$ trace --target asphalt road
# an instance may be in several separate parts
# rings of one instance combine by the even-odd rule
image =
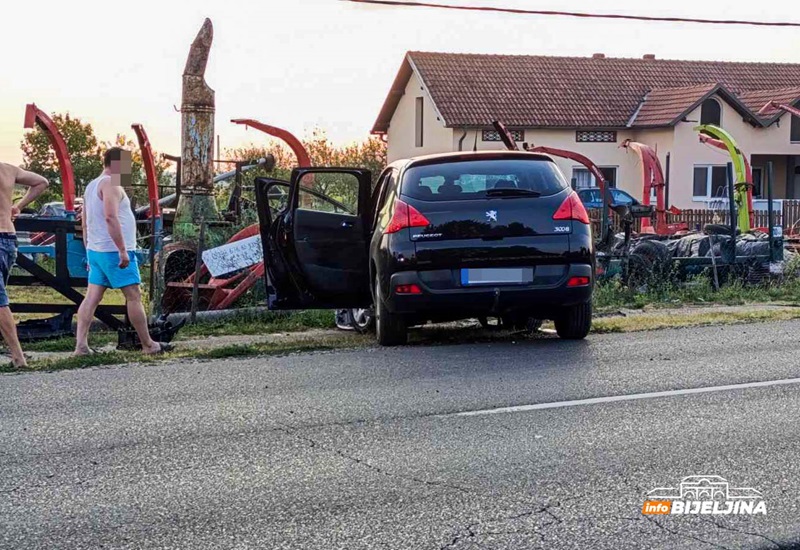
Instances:
[[[0,548],[443,549],[800,548],[800,386],[799,321],[753,325],[596,336],[579,343],[548,338],[494,343],[376,349],[252,359],[0,376]],[[682,477],[719,474],[734,487],[752,487],[762,493],[767,515],[641,515],[648,491],[658,487],[677,487]],[[752,383],[778,380],[789,382],[767,385]],[[707,388],[694,394],[674,390]]]

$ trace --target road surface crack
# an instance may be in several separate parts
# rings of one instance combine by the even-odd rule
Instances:
[[[275,428],[275,429],[293,437],[306,443],[313,448],[318,448],[336,455],[357,465],[362,466],[376,473],[384,476],[413,482],[428,486],[445,488],[472,495],[473,491],[457,485],[439,481],[433,481],[424,479],[414,476],[405,475],[389,471],[383,468],[358,457],[347,453],[339,449],[327,447],[310,437],[302,435],[297,430],[284,425]]]
[[[683,533],[678,530],[670,528],[660,523],[653,518],[652,518],[644,514],[643,518],[660,529],[672,534],[694,540],[717,548],[721,548],[725,550],[733,550],[728,547],[714,543],[690,534]]]
[[[737,533],[761,538],[774,545],[778,549],[780,550],[791,547],[785,546],[774,540],[766,536],[759,533],[747,531],[719,523],[711,519],[701,518],[703,521],[720,529],[731,531]]]
[[[471,523],[457,531],[450,542],[440,547],[440,550],[446,550],[454,548],[459,544],[466,541],[470,544],[481,547],[479,537],[487,535],[536,535],[542,543],[546,538],[544,532],[532,526],[527,529],[504,529],[498,528],[484,531],[476,529],[482,525],[499,524],[521,520],[543,513],[554,520],[539,526],[546,527],[559,524],[564,521],[553,513],[551,508],[560,506],[559,502],[548,504],[540,508],[523,512],[508,516],[504,516]]]

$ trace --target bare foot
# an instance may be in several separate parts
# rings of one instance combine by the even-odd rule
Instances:
[[[87,347],[77,347],[73,353],[74,354],[72,355],[77,357],[90,355],[93,353],[91,349]]]
[[[149,355],[159,354],[170,351],[172,349],[170,345],[160,342],[153,342],[152,346],[146,348],[143,346],[142,350],[144,354]]]

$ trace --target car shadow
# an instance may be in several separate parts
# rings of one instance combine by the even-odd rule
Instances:
[[[533,332],[482,326],[476,319],[449,323],[430,324],[409,329],[408,346],[452,345],[484,343],[529,343],[539,345],[550,345],[558,342],[562,345],[581,346],[589,344],[584,341],[562,341],[555,332],[551,323],[545,323],[542,328]]]

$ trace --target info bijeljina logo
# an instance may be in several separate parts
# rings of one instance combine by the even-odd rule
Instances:
[[[718,475],[692,475],[682,479],[678,487],[659,487],[649,491],[642,508],[642,514],[677,515],[696,515],[746,515],[767,514],[767,508],[760,491],[749,487],[731,487],[728,481]]]

